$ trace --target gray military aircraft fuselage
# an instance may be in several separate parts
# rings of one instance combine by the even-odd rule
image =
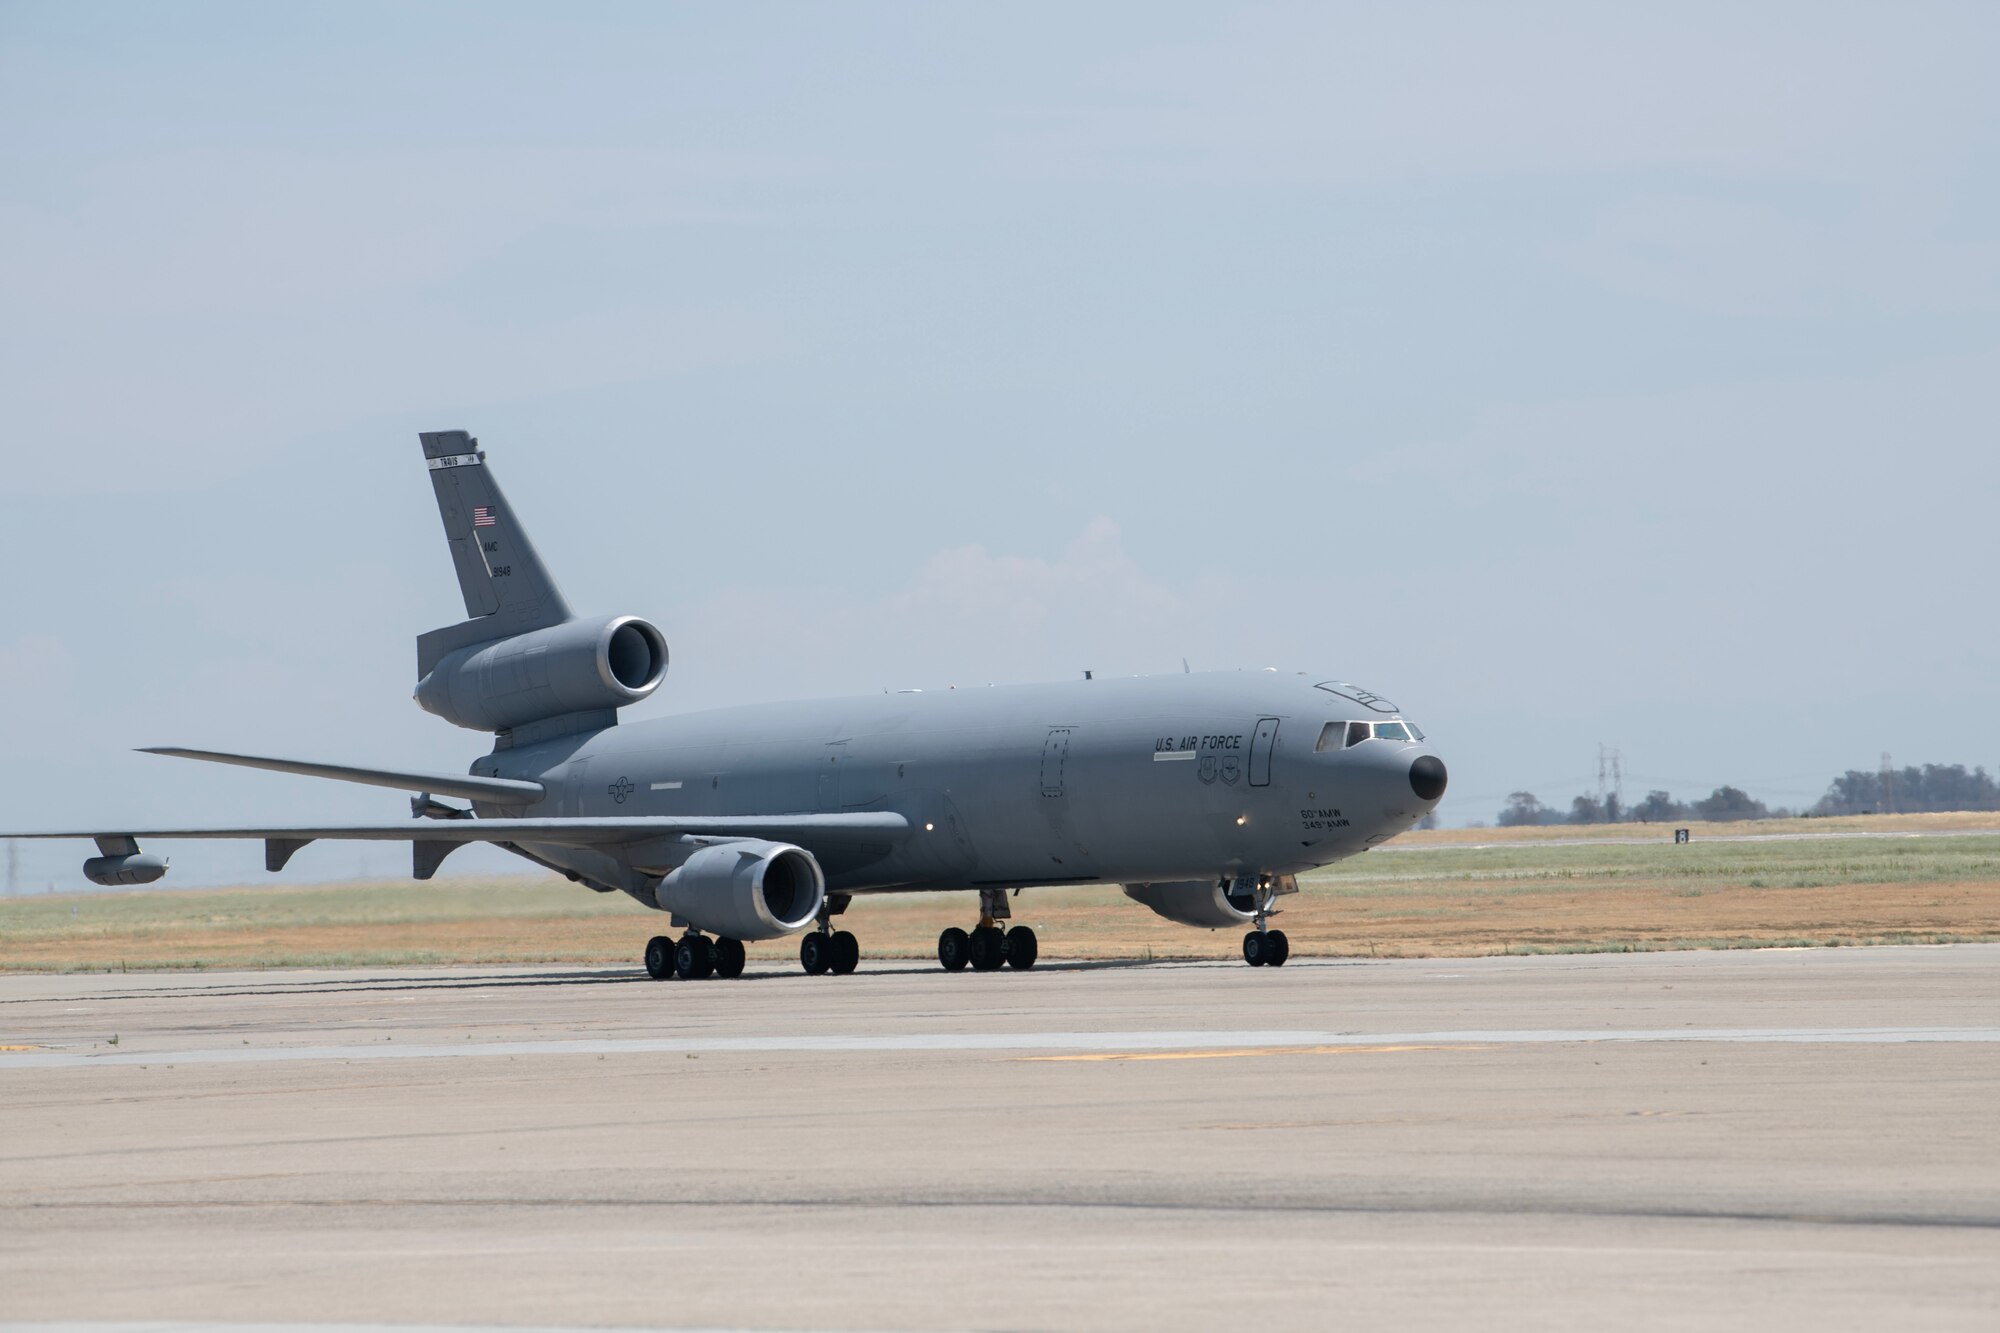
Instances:
[[[919,890],[976,890],[978,925],[941,934],[939,960],[949,968],[1032,967],[1039,946],[1027,926],[1004,929],[1010,889],[1112,883],[1165,918],[1207,928],[1248,925],[1243,954],[1252,964],[1283,964],[1290,945],[1268,920],[1298,873],[1362,851],[1414,825],[1443,797],[1446,768],[1391,702],[1338,680],[1260,670],[919,691],[715,710],[618,725],[617,708],[652,695],[667,672],[665,636],[636,616],[580,618],[569,611],[469,434],[451,430],[421,437],[469,618],[419,638],[419,705],[459,725],[494,733],[495,745],[464,777],[172,748],[156,752],[412,790],[415,821],[374,825],[88,831],[100,844],[85,873],[103,884],[156,880],[166,864],[138,847],[140,838],[261,837],[272,871],[319,838],[408,839],[419,879],[465,842],[492,842],[601,891],[619,891],[671,915],[682,936],[650,940],[645,959],[653,976],[738,975],[745,941],[804,931],[800,959],[808,972],[852,972],[860,945],[834,922],[855,894]]]

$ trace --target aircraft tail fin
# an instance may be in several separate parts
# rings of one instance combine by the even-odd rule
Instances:
[[[569,621],[573,614],[494,478],[476,439],[463,429],[419,433],[469,620],[423,636],[419,640],[420,676],[445,650],[475,642],[505,638]]]

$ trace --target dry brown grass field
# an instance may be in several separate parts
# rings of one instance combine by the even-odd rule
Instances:
[[[1693,826],[1694,842],[1675,847],[1668,828],[1642,825],[1422,832],[1307,877],[1279,919],[1298,955],[1378,957],[2000,939],[2000,816],[1973,813]],[[501,963],[634,964],[649,934],[665,932],[665,919],[619,895],[597,895],[550,877],[41,895],[0,900],[0,971]],[[1193,930],[1159,919],[1112,888],[1024,890],[1013,902],[1014,919],[1036,926],[1047,959],[1223,958],[1237,955],[1238,932]],[[942,926],[971,923],[970,894],[897,895],[858,899],[840,922],[860,935],[865,958],[930,958]],[[751,945],[752,963],[794,959],[795,940]]]

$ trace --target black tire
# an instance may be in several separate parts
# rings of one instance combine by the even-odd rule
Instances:
[[[691,935],[681,938],[675,949],[675,973],[684,980],[697,980],[709,978],[715,972],[715,955],[709,940],[702,936]]]
[[[714,970],[716,976],[725,979],[734,979],[742,976],[746,963],[746,949],[741,941],[726,937],[714,940]]]
[[[800,954],[801,967],[810,975],[822,975],[827,972],[831,962],[831,950],[828,937],[815,929],[801,939]]]
[[[938,956],[940,963],[946,970],[955,972],[964,970],[971,958],[970,939],[966,931],[952,926],[941,933],[938,943]]]
[[[1032,928],[1024,925],[1014,927],[1005,933],[1005,956],[1008,966],[1016,970],[1028,970],[1034,966],[1038,958],[1038,939]]]
[[[984,972],[996,971],[1004,965],[1006,948],[1004,933],[996,926],[979,926],[971,934],[971,966],[975,971]]]
[[[648,941],[644,954],[644,964],[648,974],[652,979],[663,980],[675,974],[673,941],[663,936],[655,936]]]
[[[1284,932],[1279,930],[1271,930],[1266,933],[1265,945],[1266,965],[1276,967],[1283,966],[1289,958],[1289,941]]]
[[[858,965],[860,954],[858,940],[852,933],[843,930],[834,932],[830,938],[830,953],[829,970],[836,975],[847,975],[853,973]]]
[[[1253,967],[1262,966],[1266,960],[1266,944],[1262,933],[1254,930],[1245,934],[1242,947],[1244,960]]]

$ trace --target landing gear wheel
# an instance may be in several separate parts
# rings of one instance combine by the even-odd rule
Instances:
[[[957,927],[949,927],[941,933],[938,943],[938,956],[940,963],[947,971],[963,971],[970,960],[971,954],[970,938],[965,930]]]
[[[827,972],[831,964],[831,948],[828,936],[813,930],[802,938],[800,949],[800,963],[808,975],[821,975]]]
[[[714,940],[714,972],[716,976],[725,979],[734,979],[742,976],[746,963],[746,949],[741,941],[726,937]]]
[[[1267,959],[1267,943],[1265,939],[1265,933],[1253,930],[1245,935],[1242,946],[1243,959],[1253,967],[1265,965]]]
[[[682,937],[675,949],[674,968],[676,973],[682,980],[695,980],[706,979],[714,973],[716,962],[714,948],[706,937],[695,935]]]
[[[999,926],[983,925],[976,928],[970,935],[970,956],[971,965],[975,971],[988,972],[997,970],[1004,965],[1006,954],[1006,938]]]
[[[674,945],[672,941],[662,936],[651,937],[645,948],[644,962],[648,975],[654,980],[663,980],[675,973]]]
[[[1289,942],[1284,932],[1276,929],[1266,931],[1264,949],[1266,965],[1274,967],[1283,966],[1289,957]]]
[[[1012,928],[1005,933],[1005,956],[1007,964],[1016,970],[1026,970],[1033,967],[1038,957],[1038,942],[1035,932],[1029,926],[1021,925]]]
[[[843,930],[834,932],[829,938],[829,970],[836,975],[847,975],[853,973],[858,965],[860,954],[858,940],[852,933]]]

